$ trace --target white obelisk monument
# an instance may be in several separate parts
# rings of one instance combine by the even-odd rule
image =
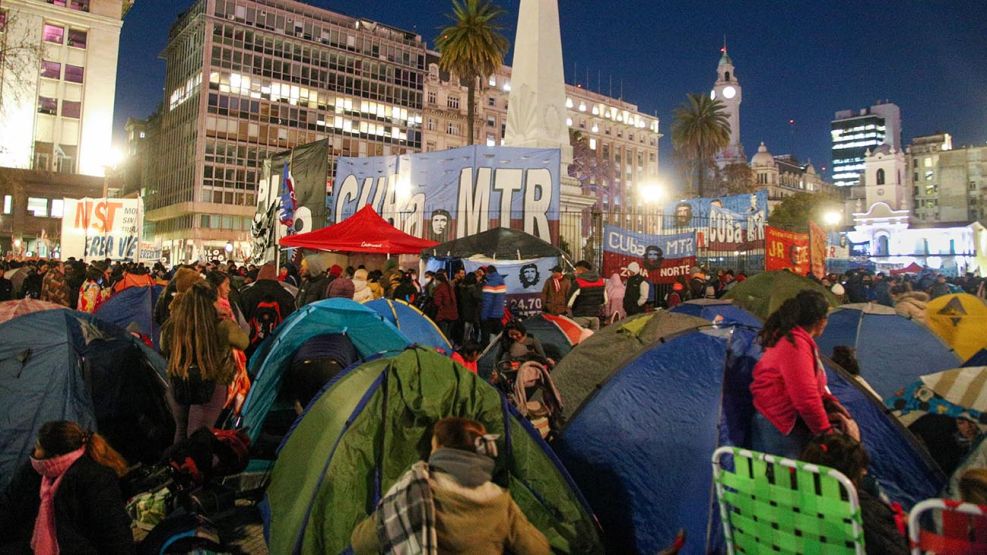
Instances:
[[[594,198],[583,195],[578,181],[568,176],[568,166],[572,163],[573,155],[566,118],[567,114],[560,27],[557,0],[521,0],[515,41],[511,80],[511,89],[508,102],[508,117],[504,142],[506,146],[537,148],[559,148],[561,152],[561,233],[576,255],[580,257],[582,242],[582,225],[574,220],[581,209],[595,204]]]

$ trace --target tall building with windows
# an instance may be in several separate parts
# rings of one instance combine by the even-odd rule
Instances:
[[[858,111],[848,110],[837,112],[831,124],[832,146],[832,180],[837,187],[847,187],[859,185],[861,176],[865,167],[865,156],[868,150],[872,150],[884,143],[895,149],[901,149],[901,118],[899,106],[889,102],[882,102]]]
[[[908,176],[914,201],[914,219],[921,223],[987,221],[987,146],[971,146],[953,149],[952,138],[947,132],[915,137],[907,149]]]
[[[4,167],[96,176],[103,176],[107,153],[111,151],[112,125],[119,42],[123,18],[134,0],[5,0],[0,5],[0,37],[9,58],[0,64],[0,167]]]
[[[583,141],[582,147],[576,148],[574,165],[578,174],[574,176],[583,186],[584,192],[599,199],[598,208],[605,211],[632,205],[638,200],[635,196],[641,187],[658,180],[659,160],[659,121],[657,117],[641,113],[636,105],[592,91],[577,85],[566,84],[566,117],[571,139]],[[465,83],[439,69],[439,54],[431,50],[428,55],[428,74],[425,81],[425,100],[422,144],[424,152],[467,146],[467,93]],[[503,65],[495,74],[483,80],[476,94],[477,105],[474,144],[502,145],[506,131],[509,99],[511,88],[511,66]]]
[[[420,150],[425,47],[419,35],[363,19],[350,17],[292,0],[197,0],[173,26],[163,55],[166,61],[165,101],[162,108],[157,179],[145,185],[146,217],[154,222],[156,240],[173,261],[196,258],[231,241],[237,249],[248,242],[262,160],[295,146],[327,138],[331,146],[330,175],[335,157],[387,155]]]

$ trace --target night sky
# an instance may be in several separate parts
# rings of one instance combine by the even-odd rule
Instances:
[[[904,144],[914,136],[943,130],[953,134],[955,146],[987,142],[987,10],[982,0],[938,2],[900,1],[677,2],[560,0],[560,12],[566,80],[609,94],[620,96],[622,81],[624,98],[651,115],[657,111],[665,137],[661,140],[662,172],[669,172],[673,162],[670,133],[673,112],[689,92],[708,92],[714,81],[724,33],[742,86],[741,137],[749,158],[763,139],[773,154],[793,153],[802,160],[811,159],[819,169],[830,164],[829,123],[837,110],[862,108],[884,98],[901,106]],[[164,62],[158,57],[165,47],[169,25],[193,0],[139,0],[123,24],[115,116],[116,142],[123,142],[122,126],[128,117],[150,115],[163,96]],[[431,45],[450,8],[447,0],[310,0],[309,4],[419,32]],[[505,34],[513,40],[519,0],[496,0],[508,13],[503,20]]]

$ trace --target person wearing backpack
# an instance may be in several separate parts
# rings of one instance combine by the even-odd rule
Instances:
[[[209,283],[201,281],[191,286],[188,291],[177,295],[172,304],[171,315],[162,328],[160,344],[163,354],[168,358],[167,373],[170,384],[169,399],[176,422],[175,442],[181,441],[203,426],[212,428],[226,403],[229,385],[233,383],[236,373],[236,367],[232,349],[245,350],[249,344],[248,335],[231,319],[222,317],[216,308],[217,293]]]
[[[250,335],[250,345],[245,351],[249,357],[260,343],[264,339],[273,333],[277,326],[294,311],[294,297],[277,280],[277,274],[273,263],[266,263],[259,271],[256,281],[242,290],[240,297],[243,313],[251,328]]]

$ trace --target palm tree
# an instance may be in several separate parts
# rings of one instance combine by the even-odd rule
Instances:
[[[461,82],[465,82],[468,93],[468,144],[474,144],[475,102],[477,79],[492,75],[501,65],[510,43],[500,32],[502,28],[496,20],[506,12],[488,0],[452,0],[453,13],[446,15],[451,21],[450,25],[441,30],[436,42],[440,55],[440,68],[458,76]]]
[[[689,93],[686,102],[674,111],[675,120],[672,126],[672,140],[675,150],[684,156],[691,164],[696,180],[698,194],[702,196],[705,192],[706,173],[716,153],[729,144],[730,136],[730,127],[728,116],[722,103],[703,94],[695,94]]]

